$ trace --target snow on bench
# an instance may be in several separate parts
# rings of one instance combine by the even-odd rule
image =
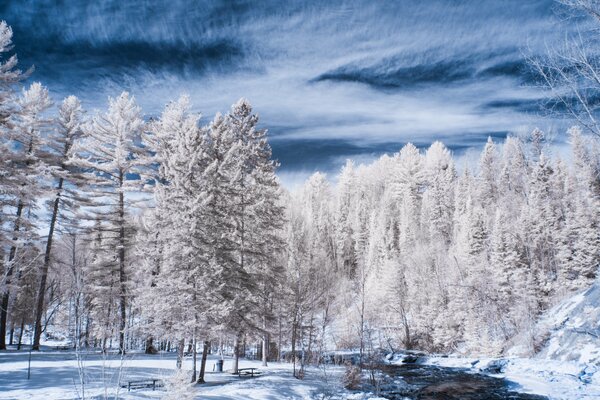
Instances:
[[[253,376],[258,376],[262,373],[259,371],[258,372],[258,368],[239,368],[237,372],[237,375],[240,377],[244,376],[248,376],[255,377]]]
[[[163,380],[159,379],[146,379],[144,380],[133,380],[126,383],[122,383],[121,386],[123,388],[127,388],[129,391],[139,389],[148,388],[152,388],[153,392],[156,388],[160,388],[164,386]]]

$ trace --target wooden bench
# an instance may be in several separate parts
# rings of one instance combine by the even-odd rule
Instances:
[[[258,368],[239,368],[237,372],[237,375],[240,377],[248,376],[253,377],[258,376],[262,373],[259,371],[258,372]]]
[[[122,389],[127,387],[128,391],[139,389],[148,388],[152,388],[153,392],[156,388],[160,388],[164,386],[163,380],[159,379],[147,379],[143,380],[138,380],[128,381],[125,385],[125,383],[121,384]]]

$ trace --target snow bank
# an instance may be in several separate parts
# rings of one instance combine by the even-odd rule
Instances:
[[[510,359],[503,373],[504,377],[517,384],[520,391],[544,395],[554,399],[600,399],[600,376],[595,368],[574,362],[536,359]]]
[[[522,390],[558,399],[575,399],[600,398],[600,280],[596,280],[592,287],[565,300],[546,312],[538,322],[536,326],[537,335],[541,340],[543,347],[533,359],[515,358],[509,360],[503,373],[506,378],[518,384]],[[519,349],[510,349],[509,354],[517,354]]]
[[[586,364],[600,364],[600,281],[596,281],[592,287],[585,291],[565,300],[547,312],[538,324],[538,330],[541,335],[547,336],[544,347],[539,354],[539,358],[576,362]]]

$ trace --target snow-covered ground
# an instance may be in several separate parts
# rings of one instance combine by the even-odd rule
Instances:
[[[536,328],[542,349],[534,358],[519,356],[519,346],[514,347],[507,353],[511,356],[503,359],[423,356],[417,362],[430,365],[465,368],[477,373],[481,372],[505,378],[514,384],[513,390],[546,396],[552,399],[600,399],[600,282],[589,289],[569,298],[547,312],[540,320]],[[120,387],[119,383],[145,378],[167,379],[174,374],[175,356],[172,352],[153,355],[134,353],[121,358],[117,355],[104,356],[98,353],[85,353],[79,359],[74,351],[52,351],[47,346],[45,351],[31,353],[31,376],[28,380],[29,352],[13,350],[0,353],[0,399],[24,399],[29,398],[49,400],[82,398],[82,389],[86,398],[159,399],[166,391],[138,390],[130,392]],[[273,363],[263,368],[258,361],[240,360],[240,367],[258,367],[262,375],[254,378],[240,378],[228,373],[216,373],[211,371],[218,357],[210,356],[207,363],[206,384],[194,386],[196,398],[236,400],[249,399],[369,399],[369,394],[349,393],[341,387],[343,367],[309,368],[304,380],[295,379],[291,372],[292,364]],[[191,370],[192,359],[186,358],[183,369]],[[225,369],[231,368],[232,360],[226,358]],[[46,345],[65,345],[57,341]],[[401,357],[397,357],[391,362],[401,362]],[[345,351],[337,354],[351,354]]]
[[[80,371],[83,371],[85,384],[85,398],[104,399],[106,394],[108,398],[133,399],[158,399],[165,395],[165,390],[153,391],[149,389],[130,391],[119,387],[118,382],[147,378],[155,378],[166,379],[173,374],[175,366],[175,357],[173,353],[154,355],[134,354],[128,355],[122,359],[116,354],[105,357],[97,353],[84,355],[80,364],[75,353],[70,351],[44,351],[40,353],[32,353],[31,368],[31,377],[27,380],[28,361],[29,353],[25,351],[10,351],[5,353],[0,353],[0,399],[33,399],[56,400],[81,398]],[[259,399],[263,400],[286,399],[310,399],[329,398],[335,393],[344,392],[339,383],[343,368],[329,367],[325,370],[309,368],[304,380],[295,379],[292,375],[291,364],[279,363],[272,363],[267,367],[262,367],[258,361],[240,360],[240,367],[257,367],[263,374],[258,378],[240,378],[227,373],[216,373],[211,371],[218,357],[209,355],[207,363],[206,385],[196,385],[197,398],[226,400]],[[183,369],[191,369],[192,363],[191,358],[186,358]],[[231,359],[225,358],[225,369],[231,368]]]
[[[540,357],[573,362],[600,365],[600,278],[588,289],[584,291],[566,299],[550,310],[541,318],[537,325],[538,335],[545,339],[545,345],[540,353]]]
[[[171,353],[154,355],[130,354],[122,359],[117,355],[103,356],[97,353],[90,353],[83,356],[80,362],[73,351],[46,351],[31,354],[31,379],[27,378],[29,352],[25,351],[0,353],[0,399],[33,399],[56,400],[81,398],[80,370],[84,377],[85,398],[92,399],[114,398],[129,399],[158,399],[165,395],[165,391],[146,389],[128,392],[116,383],[145,378],[167,379],[174,373],[175,355]],[[217,356],[209,356],[207,364],[206,385],[195,385],[196,398],[217,400],[265,399],[370,399],[369,394],[349,393],[341,387],[341,376],[345,368],[328,366],[325,370],[309,368],[304,380],[294,379],[291,373],[291,364],[270,362],[268,367],[262,367],[258,361],[240,360],[240,367],[256,367],[263,373],[258,378],[240,378],[227,373],[212,372]],[[600,399],[600,371],[572,362],[537,359],[514,358],[504,359],[449,357],[420,357],[419,363],[448,367],[468,368],[475,373],[484,371],[495,364],[500,365],[501,372],[491,371],[494,376],[503,377],[514,383],[514,390],[548,396],[552,399]],[[185,358],[184,369],[191,369],[192,362],[190,358]],[[226,357],[225,368],[231,368],[232,360]]]

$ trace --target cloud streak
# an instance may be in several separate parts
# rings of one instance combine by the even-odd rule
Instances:
[[[481,144],[489,134],[501,136],[508,132],[545,124],[537,115],[538,105],[544,94],[526,85],[533,80],[520,52],[527,46],[534,51],[542,51],[546,42],[557,38],[552,0],[511,0],[499,2],[493,0],[372,2],[367,0],[279,2],[227,1],[142,0],[90,2],[77,1],[29,0],[0,5],[0,13],[14,29],[16,50],[24,67],[34,63],[37,68],[34,78],[50,86],[57,98],[72,93],[81,97],[88,108],[105,107],[106,97],[126,88],[135,94],[148,114],[158,114],[165,103],[183,93],[189,94],[197,109],[207,115],[227,109],[238,97],[247,97],[259,112],[263,125],[271,131],[275,156],[282,162],[282,176],[297,176],[296,171],[337,170],[345,157],[369,157],[396,150],[409,140],[423,146],[440,137],[458,152]]]

